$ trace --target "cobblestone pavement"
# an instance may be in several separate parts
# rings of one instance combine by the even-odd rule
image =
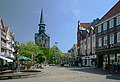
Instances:
[[[44,73],[41,75],[40,75],[33,77],[18,79],[2,80],[0,80],[0,82],[120,82],[120,80],[108,79],[106,79],[106,74],[99,74],[99,72],[97,73],[93,73],[88,71],[88,68],[87,71],[83,71],[83,68],[81,71],[81,68],[68,68],[62,67],[50,66],[46,66],[44,70],[43,69]]]

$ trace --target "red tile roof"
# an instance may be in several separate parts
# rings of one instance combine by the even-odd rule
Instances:
[[[80,23],[79,27],[87,28],[88,27],[90,23]]]
[[[8,28],[9,27],[4,27],[5,34],[6,32],[7,34]]]
[[[100,22],[104,21],[109,18],[119,13],[120,13],[120,0],[107,12],[103,17],[102,17],[98,23],[102,23]]]

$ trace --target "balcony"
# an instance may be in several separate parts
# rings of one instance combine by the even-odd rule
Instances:
[[[6,47],[6,43],[2,41],[1,40],[1,45],[4,47]]]
[[[3,35],[1,35],[1,38],[4,40],[6,40],[6,37]]]

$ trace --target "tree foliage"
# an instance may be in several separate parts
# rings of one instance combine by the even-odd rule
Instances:
[[[60,62],[63,57],[63,54],[57,46],[55,45],[51,48],[41,48],[38,46],[39,45],[32,42],[28,42],[26,43],[20,43],[19,54],[25,56],[32,58],[38,63],[41,63],[45,61],[45,59],[48,63],[55,62]]]
[[[38,62],[40,64],[45,61],[45,57],[46,58],[44,54],[42,53],[40,54],[38,54],[35,59],[37,64]]]
[[[31,59],[32,55],[35,57],[39,54],[42,53],[42,50],[40,50],[39,46],[36,44],[32,42],[28,42],[26,43],[21,43],[20,45],[19,54],[25,56],[30,57]]]
[[[51,53],[50,51],[51,55],[50,62],[59,63],[62,61],[63,55],[63,54],[60,50],[56,45],[53,45],[52,49],[51,47]]]

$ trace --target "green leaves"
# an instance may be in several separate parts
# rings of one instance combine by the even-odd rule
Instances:
[[[33,54],[35,58],[37,55],[37,54],[42,53],[42,50],[40,50],[39,46],[32,42],[28,42],[26,43],[21,43],[20,46],[19,54],[25,56],[30,57],[31,58]]]
[[[45,59],[48,63],[51,62],[56,62],[54,61],[59,62],[60,62],[63,57],[63,54],[57,46],[55,45],[51,48],[41,48],[36,44],[33,42],[29,42],[25,43],[20,43],[19,54],[30,58],[34,61],[34,59],[37,63],[41,63],[45,61]]]

